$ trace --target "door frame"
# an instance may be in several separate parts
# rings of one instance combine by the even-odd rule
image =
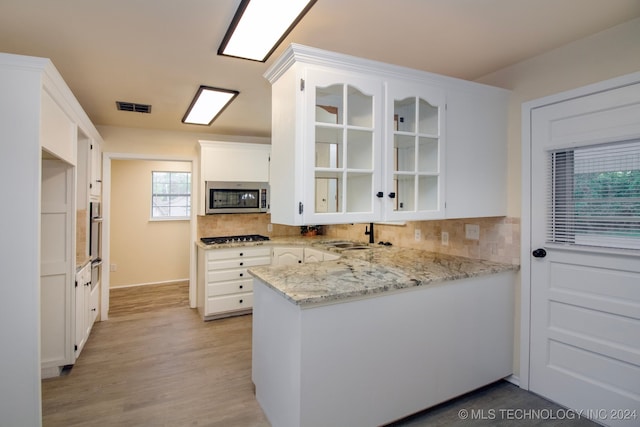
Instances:
[[[520,363],[519,386],[524,389],[529,390],[530,376],[530,361],[531,293],[531,238],[531,147],[532,138],[531,131],[531,118],[533,110],[539,108],[577,98],[626,86],[640,82],[640,72],[636,72],[544,97],[523,103],[521,113],[522,113],[521,174],[522,185],[521,190],[521,252],[520,256],[521,262],[520,270],[521,274],[521,293],[520,308],[521,312],[520,333]]]
[[[197,238],[197,196],[199,192],[199,180],[193,178],[199,176],[199,161],[196,157],[180,156],[104,152],[103,156],[102,173],[103,177],[102,198],[103,221],[101,250],[103,263],[101,282],[100,321],[108,320],[110,281],[110,220],[109,215],[104,215],[104,212],[109,212],[111,203],[111,168],[112,160],[138,160],[163,161],[190,162],[192,178],[191,198],[192,202],[190,224],[190,242],[195,242]],[[197,248],[194,243],[190,249],[189,262],[189,307],[196,308],[196,284],[197,262]]]

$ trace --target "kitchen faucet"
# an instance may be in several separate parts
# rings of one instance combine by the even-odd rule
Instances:
[[[370,223],[369,227],[365,226],[365,235],[368,235],[369,237],[369,242],[370,244],[374,243],[374,224],[372,223]]]

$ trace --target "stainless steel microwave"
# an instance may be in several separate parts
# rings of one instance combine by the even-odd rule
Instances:
[[[207,181],[205,184],[205,214],[232,213],[260,213],[267,212],[269,208],[269,186],[267,182],[231,182]]]

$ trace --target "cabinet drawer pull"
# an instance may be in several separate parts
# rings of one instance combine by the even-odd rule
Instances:
[[[243,266],[243,262],[240,262],[239,265],[242,266]]]
[[[242,277],[243,277],[243,273],[240,273],[239,276]]]
[[[243,285],[239,285],[239,289],[243,289]]]
[[[240,299],[239,302],[241,305],[243,303],[243,299]]]
[[[245,254],[241,253],[240,252],[239,256],[243,256]]]
[[[391,192],[388,194],[389,198],[394,199],[396,197],[396,193],[395,192]]]

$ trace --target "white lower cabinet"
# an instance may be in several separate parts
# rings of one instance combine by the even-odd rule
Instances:
[[[99,286],[92,283],[92,278],[91,263],[89,263],[77,272],[75,284],[75,335],[74,352],[75,358],[78,358],[88,338],[98,314],[99,296]]]
[[[338,302],[305,306],[296,305],[259,279],[255,279],[252,348],[252,380],[255,386],[256,398],[270,423],[275,426],[372,426],[385,425],[506,377],[513,373],[513,346],[514,320],[513,305],[515,272],[502,273],[449,281],[361,298],[346,299]]]
[[[272,265],[291,265],[302,264],[304,260],[304,247],[274,247],[272,251]]]
[[[247,269],[254,266],[271,264],[271,248],[266,246],[222,249],[208,249],[198,248],[197,309],[205,320],[247,313],[251,310],[253,304],[252,287],[252,277],[248,274]]]
[[[341,257],[340,255],[312,248],[304,248],[304,263],[308,263],[328,261],[335,260]]]
[[[279,247],[275,246],[272,251],[272,265],[295,265],[305,263],[319,262],[333,260],[340,258],[340,255],[308,247]]]

